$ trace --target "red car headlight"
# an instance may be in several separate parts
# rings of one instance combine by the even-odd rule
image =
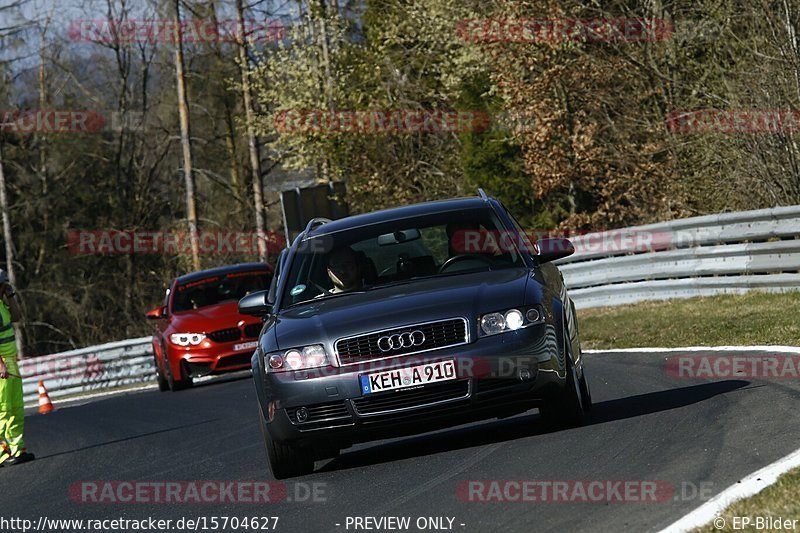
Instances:
[[[195,346],[201,344],[206,337],[206,335],[202,333],[175,333],[170,335],[170,341],[174,344],[181,346]]]

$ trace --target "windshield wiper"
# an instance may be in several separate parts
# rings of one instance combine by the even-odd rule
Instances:
[[[420,277],[413,277],[405,280],[400,280],[371,286],[366,290],[371,291],[377,289],[379,289],[401,285],[407,284],[411,282],[420,279],[424,279]]]
[[[349,295],[356,294],[362,294],[366,292],[365,290],[361,290],[357,291],[348,291],[323,295],[318,296],[310,299],[294,303],[286,308],[291,308],[300,305],[322,301],[336,297]]]
[[[465,274],[470,274],[482,272],[491,272],[492,269],[487,270],[482,268],[478,269],[462,270],[454,272],[447,272],[432,274],[421,276],[415,276],[402,280],[371,286],[366,290],[371,290],[400,285],[407,284],[411,282],[427,279],[434,279],[444,277],[450,277]]]

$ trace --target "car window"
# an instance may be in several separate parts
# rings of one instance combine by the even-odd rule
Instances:
[[[179,312],[197,309],[233,300],[238,300],[250,293],[268,288],[270,282],[271,274],[261,271],[254,271],[250,272],[233,272],[209,277],[180,284],[176,286],[172,304],[172,312]]]
[[[473,249],[464,246],[464,242],[475,241],[505,232],[503,224],[490,207],[446,212],[412,218],[407,218],[341,231],[312,238],[296,252],[286,281],[282,303],[289,305],[350,292],[372,290],[400,282],[406,283],[429,277],[524,266],[524,262],[515,249],[501,250],[478,246]]]
[[[448,237],[446,227],[442,226],[434,226],[432,227],[421,229],[421,239],[429,253],[433,256],[437,264],[441,264],[449,258]]]
[[[399,257],[418,258],[431,255],[430,251],[421,240],[417,240],[405,243],[400,243],[390,246],[379,246],[376,238],[353,244],[351,248],[356,251],[365,254],[373,263],[379,275],[382,276],[398,272],[396,271]]]
[[[523,253],[526,253],[531,256],[535,256],[539,253],[537,247],[526,230],[522,227],[512,213],[506,209],[506,212],[512,223],[515,234],[515,241]]]
[[[274,302],[277,294],[277,289],[280,279],[284,261],[285,261],[288,253],[287,249],[283,249],[280,254],[276,263],[276,264],[269,287],[267,300],[270,302]]]

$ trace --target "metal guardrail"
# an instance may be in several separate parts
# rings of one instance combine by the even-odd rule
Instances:
[[[95,346],[39,357],[20,360],[20,372],[23,377],[23,392],[26,405],[35,404],[38,400],[38,381],[43,380],[52,399],[138,383],[155,382],[155,369],[152,348],[152,337],[142,337]]]
[[[573,239],[577,253],[557,262],[577,307],[582,308],[628,304],[643,301],[731,293],[741,293],[754,289],[772,292],[800,291],[800,205],[704,216],[584,235]]]

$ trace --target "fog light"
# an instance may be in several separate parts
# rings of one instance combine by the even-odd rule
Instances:
[[[302,423],[307,421],[308,417],[308,412],[306,408],[305,407],[301,407],[296,410],[296,417],[298,421],[298,422]]]
[[[271,401],[268,405],[268,421],[272,422],[274,418],[275,410],[276,409],[275,405],[275,401]]]
[[[526,318],[531,322],[536,322],[540,320],[540,314],[537,308],[532,308],[528,310],[526,314]]]

